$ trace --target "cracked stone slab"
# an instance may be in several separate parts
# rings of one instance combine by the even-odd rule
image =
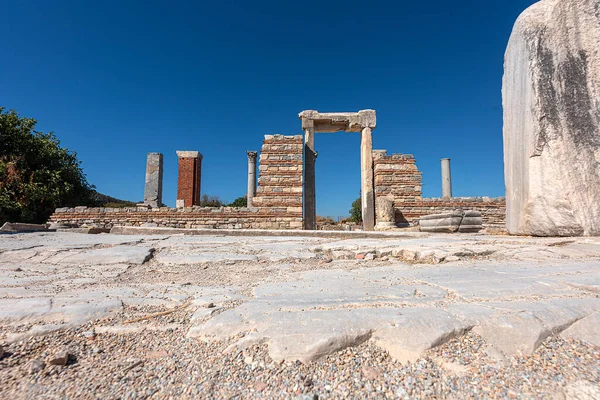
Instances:
[[[29,318],[41,316],[48,314],[52,308],[52,298],[18,298],[16,299],[0,299],[0,321],[20,321]]]
[[[224,252],[206,251],[199,254],[161,254],[157,255],[156,260],[158,263],[166,265],[175,265],[198,264],[209,262],[236,261],[257,261],[258,257],[255,255],[245,254],[241,254],[233,252]]]
[[[481,336],[486,342],[506,355],[527,354],[531,354],[548,337],[552,334],[550,329],[546,327],[535,317],[530,314],[523,312],[505,315],[497,315],[474,327],[473,331]]]
[[[60,259],[57,263],[62,264],[96,265],[115,264],[135,264],[140,265],[149,260],[154,252],[154,248],[142,246],[130,246],[120,245],[122,246],[94,249],[69,255]],[[46,262],[52,263],[51,259]]]
[[[126,305],[143,305],[173,308],[192,300],[189,337],[217,340],[243,334],[230,348],[239,348],[255,343],[266,343],[273,358],[311,360],[367,340],[374,341],[401,360],[412,360],[423,352],[471,329],[481,329],[489,344],[508,352],[530,352],[547,334],[575,337],[575,333],[593,343],[598,341],[597,323],[598,301],[598,261],[594,255],[600,244],[597,238],[539,239],[460,234],[451,238],[439,236],[369,239],[350,239],[254,236],[250,237],[206,236],[146,236],[84,235],[60,232],[11,236],[8,244],[0,239],[0,318],[8,330],[24,321],[36,324],[26,335],[39,335],[103,316]],[[399,261],[354,261],[355,254],[368,252],[377,256],[404,257],[413,252],[413,260],[445,253],[486,259],[464,259],[452,264],[405,264]],[[350,260],[322,264],[310,260],[337,252]],[[215,263],[206,270],[188,264],[191,256]],[[149,263],[140,264],[153,248],[158,249]],[[206,283],[204,273],[224,281]],[[253,259],[235,266],[233,257]],[[231,273],[250,280],[228,280]],[[530,258],[534,261],[514,261],[520,257]],[[197,277],[204,280],[203,286],[193,280]],[[287,258],[298,260],[287,263],[279,261]],[[207,303],[214,303],[216,308],[204,308]],[[223,267],[227,276],[218,276]]]
[[[252,343],[268,343],[270,356],[276,359],[310,361],[365,340],[373,340],[401,361],[415,360],[427,350],[473,329],[495,348],[507,355],[533,352],[546,337],[559,333],[573,323],[600,308],[600,300],[596,298],[532,300],[541,296],[557,296],[572,295],[578,293],[563,282],[542,282],[538,275],[542,272],[520,274],[520,268],[496,272],[494,264],[482,268],[449,267],[443,268],[413,268],[405,266],[343,270],[311,271],[297,274],[297,280],[259,285],[254,290],[254,298],[239,306],[215,316],[204,323],[193,323],[187,335],[208,340],[220,339],[246,333],[246,337],[238,341],[237,345],[242,347]],[[569,272],[576,274],[588,267],[582,266],[557,270],[563,280]],[[513,298],[528,298],[531,300],[505,301]],[[479,298],[487,302],[471,302]],[[546,270],[542,273],[547,276],[551,271]]]
[[[442,310],[433,308],[421,309],[405,309],[391,321],[390,326],[382,329],[377,329],[373,336],[376,343],[388,351],[390,355],[402,362],[413,361],[417,360],[425,351],[443,344],[452,339],[463,335],[474,326]]]
[[[567,338],[571,338],[588,342],[600,347],[600,312],[596,312],[581,319],[562,332],[560,336]]]

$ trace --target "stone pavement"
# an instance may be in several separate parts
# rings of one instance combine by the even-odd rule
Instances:
[[[186,305],[195,309],[187,336],[212,341],[235,337],[231,350],[266,342],[272,359],[309,361],[370,340],[401,361],[415,360],[425,351],[471,331],[487,342],[494,357],[501,359],[512,355],[532,353],[550,335],[574,338],[600,345],[600,238],[541,239],[469,234],[392,236],[362,239],[314,237],[225,236],[215,232],[214,236],[82,234],[61,232],[0,235],[0,321],[3,326],[0,341],[8,343],[101,319],[128,306],[141,305],[171,307]],[[125,333],[145,328],[132,324],[101,327],[103,331]]]

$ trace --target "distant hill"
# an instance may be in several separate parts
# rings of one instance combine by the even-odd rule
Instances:
[[[135,207],[137,203],[112,197],[98,192],[95,190],[91,196],[92,202],[93,203],[89,206],[102,207],[120,208],[125,207]]]

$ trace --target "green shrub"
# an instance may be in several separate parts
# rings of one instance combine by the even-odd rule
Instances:
[[[360,197],[354,201],[351,205],[351,209],[349,210],[350,214],[350,216],[349,220],[356,223],[361,223],[362,221],[362,204],[361,197]]]
[[[243,196],[236,199],[231,203],[226,206],[230,207],[247,207],[247,200],[246,196]]]

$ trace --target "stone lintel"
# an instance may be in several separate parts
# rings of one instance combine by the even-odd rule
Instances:
[[[178,158],[197,158],[202,159],[202,154],[198,152],[200,151],[176,151]]]
[[[315,110],[306,110],[299,113],[299,117],[302,121],[302,125],[303,129],[314,128],[316,132],[336,132],[340,131],[351,132],[359,132],[364,128],[369,128],[374,129],[376,126],[376,110],[362,110],[358,112],[320,113]]]

